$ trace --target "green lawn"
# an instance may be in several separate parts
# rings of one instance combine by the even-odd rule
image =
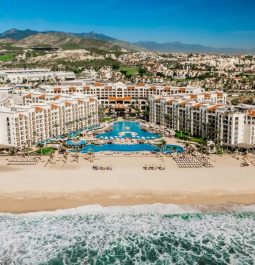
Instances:
[[[5,62],[11,61],[14,57],[14,55],[12,54],[7,54],[3,55],[0,55],[0,61]]]
[[[103,117],[102,120],[102,122],[113,121],[114,121],[114,118],[110,117]]]
[[[54,153],[55,151],[56,150],[52,147],[45,147],[43,148],[41,150],[41,148],[36,151],[36,153],[44,155],[50,155]]]
[[[123,66],[125,67],[121,67],[120,70],[121,71],[126,71],[127,73],[127,75],[132,75],[130,76],[136,75],[138,74],[138,70],[139,68],[135,66],[129,66],[131,67],[127,66]]]

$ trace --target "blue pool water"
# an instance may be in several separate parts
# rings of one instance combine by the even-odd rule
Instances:
[[[77,141],[67,140],[66,143],[68,146],[81,146],[86,144],[87,142],[88,141],[83,140],[76,142]]]
[[[107,151],[118,152],[139,152],[144,151],[155,152],[159,152],[160,150],[157,146],[150,144],[110,144],[94,145],[90,144],[81,149],[81,153],[96,152],[103,152]],[[171,145],[166,145],[166,146],[163,151],[168,154],[174,152],[182,153],[184,150],[181,146]]]
[[[90,144],[83,148],[82,147],[81,153],[96,152],[103,152],[107,151],[120,152],[131,152],[150,151],[154,151],[156,152],[160,150],[155,146],[150,144],[129,144],[131,145],[125,144],[108,144],[96,145],[92,145]]]
[[[174,152],[180,153],[184,152],[184,148],[180,146],[176,145],[173,145],[167,144],[164,149],[164,153],[166,154],[170,154]]]
[[[99,134],[96,137],[100,139],[106,139],[123,138],[142,139],[153,139],[160,138],[160,135],[142,130],[140,125],[138,122],[128,121],[124,121],[120,122],[115,122],[111,131]]]

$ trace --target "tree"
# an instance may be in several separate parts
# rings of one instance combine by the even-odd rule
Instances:
[[[126,70],[122,70],[120,71],[125,77],[127,75],[127,71]]]
[[[161,152],[163,153],[166,145],[167,143],[165,139],[161,139],[159,143],[155,144],[159,147],[160,151]]]
[[[138,70],[139,75],[142,77],[145,75],[147,71],[146,70],[146,69],[140,67]]]
[[[115,70],[119,70],[120,66],[119,64],[115,63],[112,65],[112,69]]]
[[[238,98],[235,98],[231,100],[231,104],[234,105],[238,105],[240,102]]]
[[[10,155],[12,156],[16,155],[17,151],[16,148],[12,147],[9,152]]]
[[[165,76],[163,73],[159,72],[158,72],[156,74],[157,77],[160,77],[164,78]]]

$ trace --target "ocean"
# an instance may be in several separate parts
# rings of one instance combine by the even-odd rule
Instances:
[[[95,264],[99,265],[110,264],[155,264],[159,265],[178,264],[196,264],[200,265],[219,264],[255,264],[255,206],[234,206],[220,210],[212,210],[201,207],[196,207],[156,204],[158,205],[146,205],[127,207],[103,207],[95,205],[52,212],[41,212],[16,215],[12,214],[0,214],[0,265],[30,265]]]

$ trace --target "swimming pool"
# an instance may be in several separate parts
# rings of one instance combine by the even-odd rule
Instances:
[[[113,126],[111,131],[103,133],[97,135],[96,138],[103,139],[126,138],[137,139],[154,139],[162,137],[158,134],[153,133],[142,130],[140,125],[138,122],[128,121],[120,121],[122,122],[117,122],[113,123]]]
[[[81,149],[81,153],[86,154],[84,153],[95,152],[105,152],[109,151],[114,152],[140,152],[144,151],[153,152],[159,152],[160,150],[157,146],[150,144],[108,144],[94,145],[90,144]],[[181,146],[173,145],[166,145],[163,152],[168,154],[171,153],[176,152],[180,153],[184,151],[184,150]]]
[[[153,145],[149,144],[110,144],[94,145],[90,144],[85,147],[81,149],[81,153],[98,152],[104,152],[108,151],[117,152],[139,152],[144,151],[155,152],[159,151],[159,148]]]
[[[87,141],[83,140],[79,141],[67,140],[66,143],[68,146],[82,146],[86,145]]]
[[[170,154],[174,152],[180,153],[184,152],[184,148],[182,146],[167,144],[164,148],[164,153],[166,154]]]

